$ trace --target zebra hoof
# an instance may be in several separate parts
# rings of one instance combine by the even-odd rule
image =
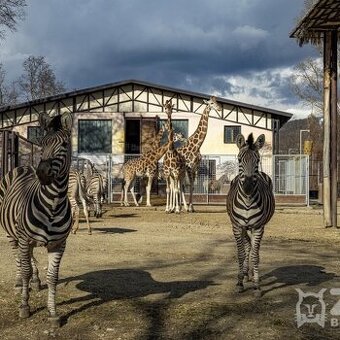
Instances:
[[[89,230],[88,235],[92,235],[92,231],[90,231]]]
[[[21,306],[19,310],[19,317],[22,318],[28,318],[30,315],[30,310],[29,306]]]
[[[61,326],[61,320],[59,316],[53,316],[55,317],[50,317],[49,316],[48,321],[50,324],[51,328],[60,328]]]
[[[248,275],[244,275],[244,282],[249,282],[250,280]]]
[[[15,285],[14,290],[15,294],[18,295],[22,293],[22,286],[20,285]]]
[[[254,295],[256,298],[260,298],[262,296],[262,292],[258,287],[256,290],[255,288]]]
[[[244,286],[239,284],[237,284],[236,287],[236,291],[237,293],[241,293],[244,292]]]

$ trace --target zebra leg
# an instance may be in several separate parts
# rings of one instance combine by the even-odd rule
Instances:
[[[59,268],[61,259],[63,255],[65,248],[66,242],[65,240],[62,244],[57,247],[51,248],[47,246],[48,254],[48,268],[47,275],[48,297],[47,306],[49,314],[49,321],[52,327],[60,327],[60,319],[56,312],[56,304],[55,300],[56,294],[56,288],[58,280],[59,274]]]
[[[31,257],[32,271],[33,269],[32,275],[31,286],[33,290],[39,291],[41,288],[41,282],[39,276],[39,271],[37,265],[37,260],[34,258],[33,253],[33,248],[31,248],[32,250]]]
[[[92,230],[90,226],[89,220],[89,216],[87,206],[86,201],[84,197],[81,197],[81,201],[83,208],[83,212],[86,220],[88,231],[89,236],[91,233],[92,235]]]
[[[260,243],[264,232],[264,228],[263,226],[257,229],[253,230],[252,229],[251,248],[251,258],[253,270],[253,274],[254,288],[255,290],[254,295],[257,297],[261,297],[262,293],[261,292],[259,280],[259,274],[258,270],[259,266],[259,255]]]
[[[244,290],[244,283],[243,285],[244,274],[243,270],[244,264],[246,257],[246,253],[244,243],[244,234],[246,231],[234,225],[233,226],[233,231],[234,237],[236,241],[237,249],[238,261],[239,265],[238,282],[237,281],[236,287],[238,292],[243,292]]]
[[[16,294],[21,294],[22,290],[22,280],[21,267],[19,255],[18,250],[18,241],[15,239],[9,236],[8,235],[9,240],[16,263],[16,278],[14,288]]]
[[[244,261],[243,268],[244,282],[248,282],[253,275],[250,275],[249,268],[249,259],[251,248],[251,240],[249,236],[247,231],[245,231],[243,241],[244,239],[245,252],[246,256]]]
[[[30,315],[30,310],[28,302],[29,298],[29,282],[31,278],[33,270],[32,269],[31,255],[32,253],[31,247],[26,240],[19,239],[19,255],[21,271],[22,280],[21,303],[19,310],[19,318],[28,318]]]
[[[79,210],[78,203],[75,201],[77,200],[70,199],[71,207],[71,212],[73,223],[72,231],[75,235],[79,228]]]

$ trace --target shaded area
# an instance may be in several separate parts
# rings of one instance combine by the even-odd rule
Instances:
[[[105,227],[97,228],[97,226],[94,230],[97,232],[102,233],[117,234],[121,234],[133,232],[137,232],[137,230],[135,229],[131,229],[116,227]]]
[[[142,270],[134,269],[116,269],[112,270],[104,270],[91,272],[81,275],[68,278],[60,281],[65,283],[66,285],[74,281],[81,281],[75,285],[80,290],[90,293],[88,295],[71,299],[61,304],[70,304],[83,301],[87,303],[79,308],[73,310],[63,317],[63,324],[66,324],[68,318],[89,308],[94,306],[98,306],[106,302],[119,299],[130,299],[144,297],[151,294],[168,293],[167,299],[179,298],[186,294],[197,290],[204,289],[211,285],[215,284],[211,281],[181,281],[159,282],[153,279],[150,273]]]
[[[325,268],[321,266],[307,265],[293,265],[291,266],[284,266],[277,268],[266,274],[261,277],[261,281],[271,279],[270,282],[262,282],[261,286],[263,289],[264,293],[280,288],[287,286],[294,285],[304,284],[308,286],[316,286],[322,283],[324,283],[338,277],[335,273],[331,273],[325,272]]]

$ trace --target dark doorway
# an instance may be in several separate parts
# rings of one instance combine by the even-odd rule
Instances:
[[[128,154],[139,154],[140,152],[140,120],[126,120],[125,129],[125,153]]]

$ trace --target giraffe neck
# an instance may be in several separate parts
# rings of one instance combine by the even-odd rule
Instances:
[[[198,150],[204,141],[207,133],[208,126],[208,122],[210,110],[210,106],[206,106],[206,107],[200,119],[198,126],[195,131],[188,139],[187,145],[191,144],[195,146]]]

